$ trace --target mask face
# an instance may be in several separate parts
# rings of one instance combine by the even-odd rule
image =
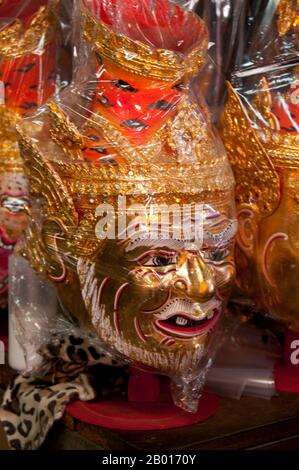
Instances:
[[[25,176],[20,173],[0,173],[0,216],[1,238],[3,245],[3,249],[9,249],[16,241],[23,231],[26,225],[26,216],[25,207],[28,203],[28,182]]]
[[[4,172],[0,173],[0,304],[6,305],[7,300],[6,297],[8,285],[8,257],[12,252],[16,243],[26,226],[27,222],[27,216],[25,210],[25,205],[28,205],[28,183],[26,177],[20,173]]]
[[[220,318],[224,301],[227,297],[234,278],[233,249],[233,241],[236,229],[236,221],[231,218],[227,207],[217,208],[211,205],[203,205],[201,216],[203,223],[202,240],[193,242],[173,238],[174,226],[169,226],[169,239],[154,238],[155,230],[159,231],[159,222],[154,225],[143,225],[140,230],[123,240],[108,240],[104,242],[100,253],[93,262],[81,258],[78,263],[78,270],[82,291],[82,296],[90,319],[100,338],[111,347],[135,363],[150,367],[169,374],[181,374],[187,369],[195,367],[203,356],[209,343],[211,332]]]

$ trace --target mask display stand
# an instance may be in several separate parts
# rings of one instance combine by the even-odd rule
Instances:
[[[113,399],[88,402],[74,402],[69,405],[66,410],[68,414],[79,420],[92,425],[113,429],[124,430],[158,430],[176,428],[196,424],[206,420],[215,414],[218,408],[218,398],[210,392],[204,391],[199,403],[198,411],[194,413],[187,412],[173,404],[170,392],[170,383],[168,378],[151,373],[132,368],[128,388],[128,397],[118,397]]]

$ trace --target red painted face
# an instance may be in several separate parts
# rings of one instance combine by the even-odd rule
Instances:
[[[144,145],[163,125],[173,115],[177,112],[177,108],[183,96],[184,84],[176,84],[140,77],[108,63],[99,63],[97,58],[97,85],[96,90],[86,90],[86,99],[92,100],[92,112],[103,116],[126,137],[132,146]],[[114,152],[102,138],[100,132],[93,128],[86,132],[84,155],[85,159],[96,162],[110,158],[115,158]]]
[[[54,74],[55,64],[55,40],[53,35],[53,40],[49,42],[45,47],[43,44],[43,37],[40,37],[41,49],[33,53],[25,53],[19,57],[5,58],[0,56],[0,78],[4,86],[4,95],[2,99],[7,107],[23,117],[33,112],[51,96],[55,89],[55,78]],[[38,8],[47,2],[43,1],[33,2],[32,1],[28,4],[26,9],[20,9],[20,16],[16,19],[22,23],[25,32],[36,14]],[[0,7],[0,20],[3,13]],[[33,4],[35,8],[32,14]],[[12,20],[9,25],[13,24]]]

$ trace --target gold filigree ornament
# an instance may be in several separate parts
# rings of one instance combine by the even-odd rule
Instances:
[[[230,83],[228,83],[228,99],[225,111],[222,117],[221,132],[236,179],[236,199],[238,204],[247,204],[257,208],[262,218],[269,215],[278,207],[280,199],[280,181],[276,168],[299,169],[299,135],[289,133],[283,134],[278,132],[275,126],[275,117],[271,112],[272,99],[267,81],[264,77],[260,82],[254,104],[255,114],[245,107],[239,96]]]
[[[31,21],[28,27],[25,29],[22,23],[19,19],[0,30],[0,54],[4,60],[18,58],[30,53],[39,54],[43,53],[46,44],[50,41],[56,21],[55,12],[55,8],[57,4],[57,0],[51,0],[48,6],[41,6]]]
[[[299,25],[299,0],[280,0],[277,7],[277,27],[280,36],[284,36],[293,29],[298,29]]]
[[[0,106],[0,172],[22,172],[23,163],[20,157],[19,149],[17,139],[15,128],[18,117],[16,113],[9,109],[2,103]]]

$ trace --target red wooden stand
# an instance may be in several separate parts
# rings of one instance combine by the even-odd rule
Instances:
[[[294,393],[299,393],[299,333],[296,333],[290,330],[286,330],[285,337],[285,341],[283,355],[283,360],[275,364],[274,371],[274,376],[276,389],[281,392]]]
[[[134,370],[129,381],[128,392],[128,398],[117,398],[88,402],[73,402],[67,407],[66,412],[72,416],[86,423],[97,426],[111,429],[126,430],[152,430],[176,428],[195,424],[205,420],[212,416],[216,413],[218,406],[218,400],[216,396],[208,392],[204,392],[199,404],[198,410],[195,414],[186,412],[174,405],[170,393],[169,381],[167,378],[144,372]]]

